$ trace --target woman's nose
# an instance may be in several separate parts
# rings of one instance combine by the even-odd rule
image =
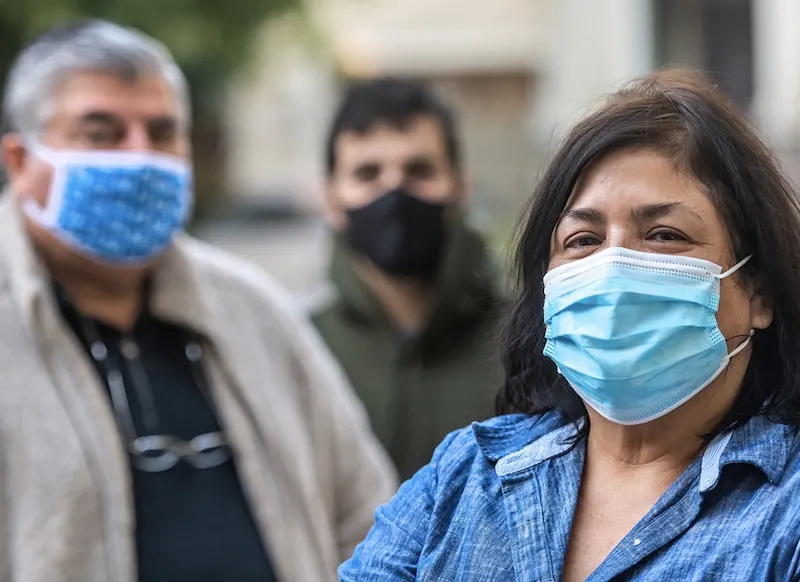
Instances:
[[[608,248],[613,247],[622,247],[636,250],[639,245],[639,240],[638,231],[632,224],[609,224],[607,228],[606,237],[604,246]]]

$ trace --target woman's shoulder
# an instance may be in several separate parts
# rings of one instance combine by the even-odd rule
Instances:
[[[439,480],[473,472],[490,470],[500,459],[519,451],[534,442],[564,427],[568,422],[560,413],[552,411],[534,415],[518,414],[498,416],[482,422],[478,422],[449,434],[436,450],[431,464],[435,466]]]
[[[546,413],[537,415],[512,415],[498,417],[466,427],[449,434],[437,448],[431,461],[400,487],[394,498],[376,511],[373,529],[351,558],[339,568],[339,578],[344,581],[378,580],[449,579],[481,578],[481,572],[491,573],[492,580],[506,579],[511,560],[505,513],[496,510],[503,498],[502,488],[494,468],[498,461],[547,436],[566,424],[558,413]]]

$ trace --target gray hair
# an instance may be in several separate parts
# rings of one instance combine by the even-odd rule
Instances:
[[[12,66],[7,80],[3,102],[3,114],[7,130],[34,135],[39,135],[53,114],[53,98],[61,84],[71,76],[82,71],[107,73],[126,80],[134,80],[142,75],[155,74],[161,75],[173,89],[179,101],[181,120],[189,127],[190,106],[187,82],[182,72],[166,48],[158,41],[138,31],[105,21],[92,19],[81,21],[53,29],[37,39],[22,51]]]

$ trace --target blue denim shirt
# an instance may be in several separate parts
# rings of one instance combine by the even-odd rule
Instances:
[[[576,430],[554,413],[534,417],[518,415],[499,417],[449,435],[437,449],[431,462],[403,485],[392,501],[377,510],[374,528],[349,561],[339,568],[341,581],[406,581],[555,582],[561,579],[584,461],[585,439],[572,448],[564,441]],[[716,438],[589,577],[590,582],[610,580],[664,581],[719,580],[765,581],[800,580],[800,457],[796,429],[757,416],[739,429]]]

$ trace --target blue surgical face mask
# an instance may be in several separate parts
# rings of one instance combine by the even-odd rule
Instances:
[[[53,166],[53,175],[48,199],[44,208],[28,198],[22,207],[28,217],[72,249],[98,261],[119,266],[132,266],[149,262],[166,250],[187,221],[193,201],[191,168],[188,162],[176,157],[148,152],[116,151],[80,151],[54,150],[32,141],[27,143],[30,153]]]
[[[623,425],[641,424],[663,416],[685,403],[716,379],[732,358],[747,346],[753,333],[729,354],[716,320],[720,296],[720,280],[731,275],[749,261],[749,256],[724,274],[719,265],[697,258],[646,253],[622,248],[610,248],[578,261],[551,270],[544,277],[546,338],[545,354],[555,362],[560,372],[586,404],[611,421]]]

